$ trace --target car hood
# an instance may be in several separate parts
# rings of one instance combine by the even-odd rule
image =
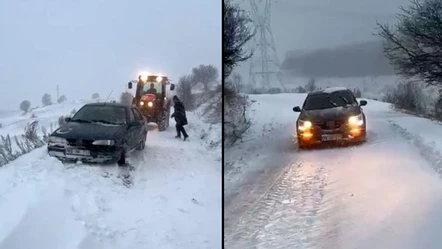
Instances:
[[[69,139],[97,140],[102,140],[113,139],[117,138],[118,134],[122,132],[125,126],[117,125],[100,124],[92,123],[86,123],[70,122],[65,124],[53,132],[52,135]]]
[[[299,118],[302,120],[309,120],[315,122],[324,122],[330,120],[344,120],[351,116],[358,115],[361,113],[360,107],[358,106],[352,106],[348,107],[339,107],[323,109],[315,110],[304,110],[301,114]]]

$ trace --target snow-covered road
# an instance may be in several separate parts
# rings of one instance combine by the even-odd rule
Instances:
[[[0,168],[0,249],[10,249],[44,248],[48,249],[71,248],[85,249],[96,248],[108,249],[151,248],[221,248],[221,171],[221,148],[209,150],[205,141],[199,139],[201,132],[214,133],[207,135],[220,138],[221,134],[220,129],[209,130],[207,125],[199,121],[197,117],[190,112],[188,130],[192,140],[185,142],[175,139],[175,130],[173,126],[164,132],[158,132],[155,126],[148,133],[146,151],[136,152],[129,159],[130,167],[77,165],[67,166],[48,156],[45,148],[35,150]]]
[[[325,248],[329,249],[372,248],[402,248],[442,248],[442,238],[439,234],[442,228],[442,181],[437,173],[438,165],[442,158],[438,149],[433,146],[424,146],[424,139],[416,139],[422,129],[409,124],[427,123],[435,136],[442,133],[442,126],[391,110],[387,104],[371,101],[364,107],[367,117],[369,135],[367,143],[360,146],[297,151],[291,137],[297,115],[291,111],[293,106],[302,104],[305,95],[281,94],[273,95],[251,96],[255,99],[252,130],[246,135],[244,143],[226,151],[227,171],[226,175],[225,238],[226,248]]]

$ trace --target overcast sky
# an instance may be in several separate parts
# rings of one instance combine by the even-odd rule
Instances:
[[[113,89],[115,98],[124,90],[129,80],[135,79],[139,71],[159,72],[170,76],[174,82],[179,76],[189,73],[193,67],[202,64],[212,64],[221,69],[221,2],[217,0],[167,0],[161,1],[129,0],[13,0],[0,2],[0,109],[15,109],[23,99],[31,100],[33,106],[40,105],[43,93],[50,93],[55,101],[56,95],[56,85],[60,84],[60,93],[66,95],[71,100],[91,97],[92,92],[97,92],[102,96],[107,96]]]
[[[283,61],[285,54],[288,50],[321,48],[366,41],[377,39],[373,34],[376,30],[376,20],[382,23],[394,21],[396,15],[399,11],[399,6],[407,6],[410,0],[276,0],[272,2],[271,25],[278,54],[279,60]],[[249,62],[246,62],[241,71],[248,77]],[[248,8],[249,0],[242,0],[241,7]]]

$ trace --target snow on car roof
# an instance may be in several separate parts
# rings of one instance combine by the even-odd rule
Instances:
[[[322,91],[322,92],[327,93],[331,93],[339,91],[344,91],[348,90],[347,88],[343,87],[331,87],[327,88],[323,90]]]

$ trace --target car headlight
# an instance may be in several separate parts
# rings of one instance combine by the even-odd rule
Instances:
[[[363,118],[362,113],[356,116],[352,116],[348,118],[348,123],[353,126],[360,126],[364,124],[364,122]]]
[[[110,146],[115,145],[115,141],[113,140],[96,140],[91,144],[96,145],[105,145]]]
[[[152,102],[148,102],[148,106],[151,107],[153,106],[153,103]]]
[[[311,121],[307,121],[299,120],[298,123],[298,128],[301,132],[302,131],[308,130],[312,128],[312,123]]]
[[[65,145],[67,144],[67,140],[63,138],[54,136],[50,136],[48,140],[49,143],[61,144]]]

